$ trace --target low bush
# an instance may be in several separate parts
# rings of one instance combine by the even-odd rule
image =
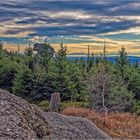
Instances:
[[[107,133],[114,138],[127,138],[136,139],[140,138],[140,116],[135,115],[128,113],[118,113],[110,114],[106,116],[101,114],[96,113],[95,111],[83,108],[78,108],[68,107],[70,108],[66,108],[62,113],[66,115],[73,116],[84,117],[90,120],[96,124],[96,125]]]
[[[77,107],[75,108],[80,107],[87,107],[89,105],[87,103],[83,102],[62,102],[60,105],[60,110],[63,110],[69,107]]]
[[[133,108],[133,112],[134,112],[138,115],[140,115],[140,101],[136,102],[135,101]]]
[[[45,111],[49,110],[49,102],[46,100],[44,100],[39,103],[38,104],[38,105],[41,109]]]

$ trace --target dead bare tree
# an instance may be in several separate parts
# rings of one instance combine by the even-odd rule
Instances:
[[[90,107],[94,109],[96,109],[96,111],[100,112],[106,115],[110,112],[115,112],[128,111],[133,104],[133,94],[127,90],[127,88],[122,84],[121,79],[118,75],[117,78],[115,74],[113,74],[113,73],[106,63],[102,62],[103,63],[99,63],[99,65],[90,72],[88,77],[87,78],[87,85],[89,89],[90,93]]]
[[[106,97],[107,97],[109,93],[110,77],[108,73],[104,64],[100,63],[99,68],[96,72],[95,74],[94,72],[93,76],[90,76],[89,79],[91,81],[87,81],[91,84],[87,84],[89,85],[89,90],[91,91],[92,95],[91,101],[95,103],[93,104],[97,103],[96,106],[97,110],[100,112],[105,113],[103,114],[107,115],[108,111],[106,104]]]

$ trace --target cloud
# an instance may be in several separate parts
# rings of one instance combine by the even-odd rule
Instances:
[[[136,26],[138,27],[133,27],[135,28],[131,27],[125,30],[115,31],[111,32],[107,32],[107,33],[101,35],[109,35],[122,34],[130,33],[131,34],[140,35],[140,26]]]
[[[118,39],[122,38],[127,40],[134,39],[140,40],[140,1],[108,1],[104,0],[100,1],[75,1],[65,0],[67,1],[62,0],[58,1],[54,0],[39,0],[41,1],[33,0],[5,0],[0,2],[0,11],[1,15],[0,22],[0,40],[16,42],[20,39],[25,40],[22,42],[35,41],[42,41],[47,36],[49,36],[49,41],[55,44],[62,42],[70,44],[88,43],[92,43],[94,41],[99,44],[101,40],[98,38],[103,37],[107,40],[111,47],[112,42],[112,48],[117,44],[112,38]],[[109,40],[106,38],[110,38],[112,40]],[[86,35],[86,38],[82,37]],[[64,36],[63,38],[60,36]]]
[[[0,4],[1,12],[2,17],[8,18],[8,22],[9,21],[11,17],[19,19],[15,24],[16,28],[20,28],[24,26],[24,28],[47,27],[53,26],[54,28],[59,26],[63,27],[67,26],[70,28],[66,29],[66,28],[62,29],[61,34],[64,33],[65,36],[67,31],[68,35],[69,35],[68,31],[73,29],[74,27],[75,33],[80,32],[80,34],[86,34],[90,29],[91,26],[91,31],[93,29],[97,31],[91,32],[91,34],[97,34],[101,32],[110,32],[110,29],[115,30],[114,25],[115,24],[119,25],[120,26],[115,29],[119,31],[119,28],[124,28],[124,29],[129,26],[127,25],[126,27],[122,26],[122,25],[130,22],[130,26],[135,26],[135,24],[131,25],[132,21],[135,22],[139,22],[139,16],[136,20],[135,16],[127,17],[127,14],[124,14],[118,11],[123,9],[128,6],[129,6],[129,11],[127,8],[125,12],[129,12],[132,8],[134,11],[134,8],[139,7],[139,3],[125,2],[108,2],[104,1],[100,2],[96,2],[88,1],[90,2],[82,1],[72,1],[74,2],[68,1],[48,1],[42,0],[38,1],[32,0],[33,1],[28,0],[24,1],[20,0],[6,0]],[[11,21],[11,29],[14,26],[12,22],[14,21]],[[79,28],[83,29],[82,31],[79,31]],[[100,30],[102,26],[104,29]],[[114,10],[116,12],[110,12]],[[96,26],[96,28],[92,28],[94,26]],[[86,28],[87,26],[87,30],[82,28]],[[118,24],[121,23],[121,26]],[[80,27],[78,28],[79,25],[81,25]],[[117,16],[114,14],[118,14]],[[10,26],[9,24],[6,25]],[[52,35],[54,32],[53,30]],[[135,12],[132,13],[135,14]]]

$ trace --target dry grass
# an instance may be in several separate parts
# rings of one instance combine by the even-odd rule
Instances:
[[[84,117],[89,119],[93,122],[100,128],[106,132],[111,136],[117,138],[131,138],[136,139],[140,138],[140,116],[133,115],[128,113],[122,113],[110,114],[106,116],[99,114],[94,111],[88,110],[90,109],[80,108],[76,108],[70,107],[66,109],[62,112],[62,113],[66,115],[73,116],[77,116]]]

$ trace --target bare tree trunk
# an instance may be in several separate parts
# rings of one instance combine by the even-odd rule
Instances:
[[[104,112],[106,116],[107,114],[107,108],[105,104],[105,83],[103,84],[102,97],[102,102],[103,110],[103,114]]]

